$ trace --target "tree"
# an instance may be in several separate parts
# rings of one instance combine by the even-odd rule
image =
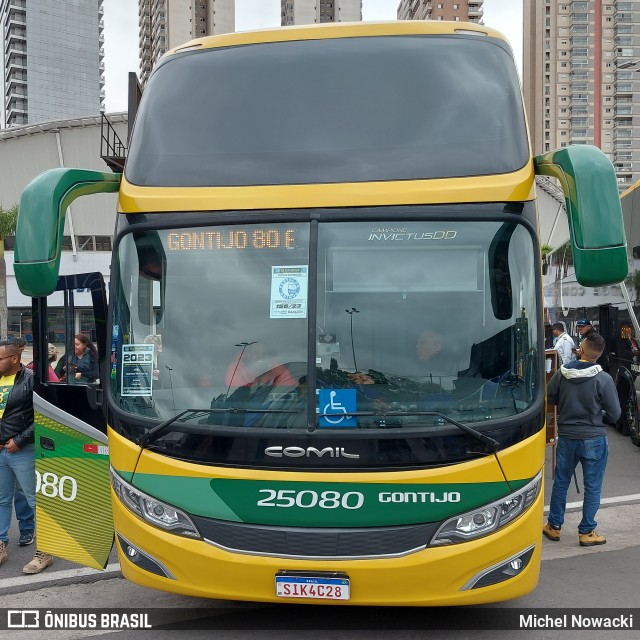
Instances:
[[[6,265],[4,247],[4,241],[7,236],[15,235],[19,206],[16,204],[9,209],[5,209],[0,205],[0,339],[7,340],[8,301],[7,296]]]

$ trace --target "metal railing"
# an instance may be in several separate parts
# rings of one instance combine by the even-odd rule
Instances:
[[[127,153],[127,148],[121,140],[112,124],[105,113],[101,113],[101,135],[100,156],[114,173],[121,173],[125,165]]]

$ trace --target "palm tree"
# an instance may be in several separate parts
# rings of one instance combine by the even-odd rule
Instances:
[[[15,235],[19,206],[16,204],[9,209],[5,209],[0,206],[0,339],[6,340],[7,334],[8,305],[7,300],[6,263],[4,249],[4,243],[5,237]]]

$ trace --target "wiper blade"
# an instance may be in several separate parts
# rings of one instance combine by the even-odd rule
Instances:
[[[500,447],[500,443],[496,440],[475,429],[463,423],[457,421],[446,415],[436,411],[392,411],[382,412],[367,411],[363,412],[350,412],[344,415],[348,417],[367,416],[393,417],[398,416],[435,416],[457,427],[478,440],[488,445],[491,449],[491,453],[495,453]],[[336,413],[317,414],[322,417],[329,416],[336,417]]]
[[[193,414],[192,418],[197,418],[205,416],[213,411],[210,409],[187,409],[172,417],[160,423],[151,429],[145,434],[138,439],[137,444],[143,448],[160,437],[165,430],[181,418],[188,414]]]
[[[301,413],[302,409],[268,409],[246,408],[231,407],[227,408],[217,408],[208,410],[209,413],[230,413],[234,414],[249,413],[261,413],[265,414],[284,413]]]
[[[496,440],[479,431],[444,414],[434,411],[420,411],[414,412],[392,411],[384,415],[396,416],[403,415],[416,415],[435,416],[457,427],[478,440],[488,445],[491,449],[491,453],[495,453],[500,447],[500,443]]]
[[[221,413],[239,414],[256,413],[264,414],[301,413],[300,409],[257,409],[229,407],[231,408],[195,409],[188,409],[158,424],[137,440],[138,445],[144,448],[159,438],[166,429],[186,415],[193,414],[192,419],[203,417],[210,414]]]

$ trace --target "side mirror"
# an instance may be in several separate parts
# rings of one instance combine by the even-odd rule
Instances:
[[[622,212],[614,168],[606,156],[596,147],[589,145],[575,145],[534,157],[535,173],[556,178],[560,182],[565,196],[576,278],[581,285],[591,287],[620,283],[627,275],[627,251]]]
[[[68,207],[78,196],[119,191],[120,174],[104,173],[89,170],[59,168],[46,171],[35,178],[25,188],[21,198],[17,224],[14,261],[14,270],[19,288],[24,295],[32,297],[42,297],[50,295],[56,288],[59,270],[66,212]]]

